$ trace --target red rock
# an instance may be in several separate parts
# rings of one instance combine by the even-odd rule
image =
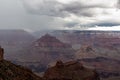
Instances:
[[[57,48],[62,48],[71,47],[71,46],[62,42],[55,37],[52,36],[48,34],[47,34],[43,36],[35,42],[35,46],[38,47],[44,47]]]
[[[48,69],[45,73],[44,78],[48,80],[82,80],[80,79],[85,80],[100,80],[99,76],[95,70],[90,69],[86,68],[78,62],[74,61],[69,61],[71,62],[64,63],[60,61],[58,61],[55,66],[52,67]],[[58,66],[58,63],[64,65],[61,67],[56,66],[57,64]],[[84,68],[81,68],[82,67]]]

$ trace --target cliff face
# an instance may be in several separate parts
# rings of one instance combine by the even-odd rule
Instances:
[[[99,54],[100,54],[100,56],[111,58],[120,60],[119,57],[120,59],[120,54],[119,56],[120,50],[120,32],[118,31],[74,31],[76,30],[70,31],[65,30],[67,31],[62,30],[64,31],[53,31],[51,34],[55,36],[60,40],[67,43],[71,44],[73,48],[77,50],[78,49],[80,49],[81,45],[91,45],[96,49],[96,53]]]
[[[97,55],[97,54],[93,48],[91,46],[87,45],[85,45],[81,46],[81,47],[75,54],[75,55],[77,59],[88,58],[94,58],[100,55]]]
[[[89,69],[85,67],[81,64],[78,62],[74,61],[63,63],[62,61],[58,61],[55,66],[52,67],[48,69],[45,73],[44,78],[48,80],[100,80],[100,79],[96,71],[91,69]]]
[[[37,76],[30,70],[24,67],[20,66],[18,66],[8,61],[4,60],[0,61],[0,80],[43,80],[41,78]]]
[[[120,43],[119,41],[120,39],[119,37],[120,33],[119,31],[87,31],[89,30],[85,31],[81,31],[77,30],[79,31],[75,30],[71,31],[65,30],[67,31],[63,30],[64,31],[61,30],[57,30],[59,31],[54,31],[50,33],[55,36],[62,41],[66,42],[67,43],[74,44],[72,45],[77,44],[89,43],[93,42],[91,43],[97,42],[95,41],[100,39],[101,42],[101,40],[104,41],[108,41],[109,44],[110,43]],[[109,43],[108,39],[109,40],[111,41]]]
[[[18,66],[8,61],[4,60],[4,55],[3,57],[4,52],[3,48],[0,47],[0,80],[43,80],[41,78],[37,76],[33,73],[32,72],[32,71],[24,67],[20,66]]]
[[[24,61],[29,61],[29,62],[31,61],[36,62],[34,61],[39,62],[40,62],[44,64],[48,64],[52,62],[56,62],[55,61],[60,59],[64,60],[68,60],[73,59],[74,55],[74,51],[71,46],[67,44],[62,42],[55,37],[52,36],[48,34],[47,34],[43,36],[39,39],[32,43],[33,44],[29,46],[25,53],[23,52],[24,53],[22,57],[19,59],[24,59]],[[26,55],[27,57],[27,58],[25,57]]]
[[[0,54],[1,58],[0,65],[0,80],[100,80],[99,77],[99,76],[95,70],[89,69],[85,67],[80,63],[76,61],[72,61],[64,63],[62,61],[58,61],[54,67],[48,68],[48,69],[45,73],[43,77],[43,78],[37,76],[30,70],[24,67],[16,65],[8,61],[4,60],[3,53],[4,55],[4,51],[3,48],[0,48]]]
[[[84,65],[95,68],[98,72],[100,76],[100,77],[105,78],[115,77],[119,77],[120,75],[120,68],[117,66],[120,66],[120,61],[118,60],[108,58],[102,57],[97,57],[95,58],[90,58],[80,59],[78,60],[84,64]]]
[[[0,47],[0,61],[2,61],[4,57],[3,54],[4,56],[4,49]]]
[[[52,36],[48,34],[47,34],[43,36],[35,42],[34,46],[39,47],[44,47],[57,48],[65,48],[72,47],[70,45],[63,43],[55,37]]]

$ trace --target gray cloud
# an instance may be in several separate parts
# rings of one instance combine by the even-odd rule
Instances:
[[[75,1],[71,3],[66,4],[58,2],[57,0],[40,0],[43,2],[39,2],[39,4],[32,6],[28,3],[30,2],[25,2],[27,0],[24,0],[24,4],[25,7],[27,11],[34,14],[45,15],[56,17],[66,17],[70,15],[71,14],[73,14],[79,16],[91,17],[95,15],[96,15],[96,14],[93,9],[96,8],[100,8],[104,9],[111,8],[114,7],[110,5],[94,4],[86,4],[87,2],[85,3],[81,1]],[[37,8],[34,8],[35,7]]]
[[[33,14],[44,15],[56,17],[62,17],[67,16],[67,13],[61,9],[63,9],[63,4],[57,1],[53,0],[40,0],[42,1],[38,3],[40,4],[32,6],[28,3],[30,2],[26,3],[28,2],[25,2],[25,0],[24,1],[24,5],[25,7],[28,12]]]
[[[116,4],[117,2],[117,7],[120,7],[119,4],[120,4],[120,0],[73,0],[72,2],[64,3],[60,2],[57,0],[0,0],[0,29],[29,29],[33,30],[48,29],[64,29],[71,28],[69,29],[77,28],[77,30],[80,26],[80,29],[86,27],[93,27],[97,25],[102,26],[114,26],[119,25],[120,21],[120,19],[118,18],[120,15],[120,9],[116,10]]]
[[[102,23],[98,23],[93,25],[101,26],[110,27],[115,26],[119,26],[120,24],[120,23],[107,22],[105,23],[106,22]]]
[[[96,26],[107,27],[120,26],[120,23],[118,22],[108,20],[106,21],[104,21],[104,20],[99,22],[88,24],[85,26],[95,27]]]
[[[116,1],[118,6],[119,3],[120,5],[120,0],[113,0],[109,2],[111,3],[108,3],[106,2],[110,0],[106,0],[105,3],[101,1],[105,1],[103,0],[92,0],[90,1],[94,3],[90,3],[89,1],[85,0],[86,1],[82,0],[79,0],[73,1],[69,3],[63,3],[59,2],[56,0],[38,0],[36,1],[40,1],[42,2],[38,2],[36,5],[32,5],[29,3],[30,1],[23,0],[24,2],[24,6],[29,13],[34,14],[40,15],[53,16],[51,17],[56,18],[58,17],[63,18],[63,19],[67,17],[69,18],[72,15],[70,14],[77,16],[78,18],[79,19],[87,17],[86,19],[87,19],[91,20],[96,18],[96,21],[90,22],[83,24],[84,22],[82,20],[78,21],[74,21],[74,20],[66,22],[64,22],[62,23],[64,27],[66,27],[70,28],[78,26],[82,27],[86,27],[87,25],[87,27],[100,26],[118,26],[119,24],[119,22],[114,22],[113,23],[112,18],[110,22],[109,19],[104,19],[106,20],[105,22],[103,18],[102,22],[101,20],[97,20],[97,17],[101,15],[101,17],[104,16],[104,17],[108,15],[111,15],[112,12],[109,11],[117,7],[115,5]],[[86,21],[88,20],[84,20]]]
[[[97,8],[101,8],[106,9],[107,8],[111,8],[111,6],[98,4],[86,4],[82,2],[76,1],[65,5],[64,6],[63,11],[66,11],[73,14],[80,16],[91,17],[97,14],[93,11],[93,9]]]
[[[0,0],[0,29],[20,29],[33,30],[48,29],[54,29],[55,27],[54,28],[51,24],[50,26],[51,22],[58,23],[56,22],[55,22],[53,17],[49,16],[39,15],[32,15],[27,12],[26,14],[26,10],[24,8],[22,3],[20,2],[22,1],[16,0]]]
[[[118,0],[117,3],[117,8],[120,8],[120,0]]]
[[[65,23],[64,27],[68,27],[71,28],[76,26],[80,24],[81,23],[75,22],[68,22],[66,23]]]

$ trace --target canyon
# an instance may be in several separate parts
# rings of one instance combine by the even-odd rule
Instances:
[[[61,60],[63,60],[63,62],[72,61],[76,60],[83,63],[84,65],[85,66],[96,69],[101,78],[105,78],[106,79],[120,76],[120,69],[118,68],[120,65],[119,66],[120,56],[120,32],[118,31],[89,31],[65,30],[44,31],[39,31],[32,33],[27,32],[22,30],[18,31],[9,30],[11,31],[6,30],[8,31],[0,31],[1,34],[5,34],[3,35],[1,35],[0,43],[5,49],[5,59],[12,61],[13,63],[27,67],[33,71],[33,72],[38,74],[39,75],[47,70],[51,65],[55,65],[56,61]],[[4,35],[6,34],[12,34],[10,35]],[[12,35],[15,34],[16,36]],[[8,43],[9,41],[9,45]]]

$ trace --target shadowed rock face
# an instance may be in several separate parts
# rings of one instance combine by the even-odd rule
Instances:
[[[0,80],[43,80],[41,78],[37,76],[30,70],[24,67],[16,65],[8,61],[4,60],[4,55],[3,57],[4,51],[4,49],[0,47]]]
[[[16,65],[8,61],[4,60],[3,60],[1,61],[0,62],[0,80],[43,80],[41,78],[37,76],[30,70],[24,67]]]
[[[4,49],[0,47],[0,60],[1,62],[4,58],[3,56],[4,54]]]
[[[44,78],[48,80],[100,80],[98,75],[96,71],[91,69],[89,69],[85,67],[80,63],[76,61],[72,61],[64,63],[62,61],[58,61],[55,66],[52,67],[48,69],[45,73]]]
[[[80,63],[77,61],[72,61],[64,63],[61,61],[57,61],[56,65],[50,68],[48,68],[48,69],[45,73],[43,78],[37,76],[30,70],[24,67],[16,65],[10,62],[3,59],[4,58],[3,55],[4,51],[3,48],[0,48],[0,54],[2,58],[1,57],[0,66],[0,80],[99,80],[99,77],[95,70],[90,69],[86,68]]]

